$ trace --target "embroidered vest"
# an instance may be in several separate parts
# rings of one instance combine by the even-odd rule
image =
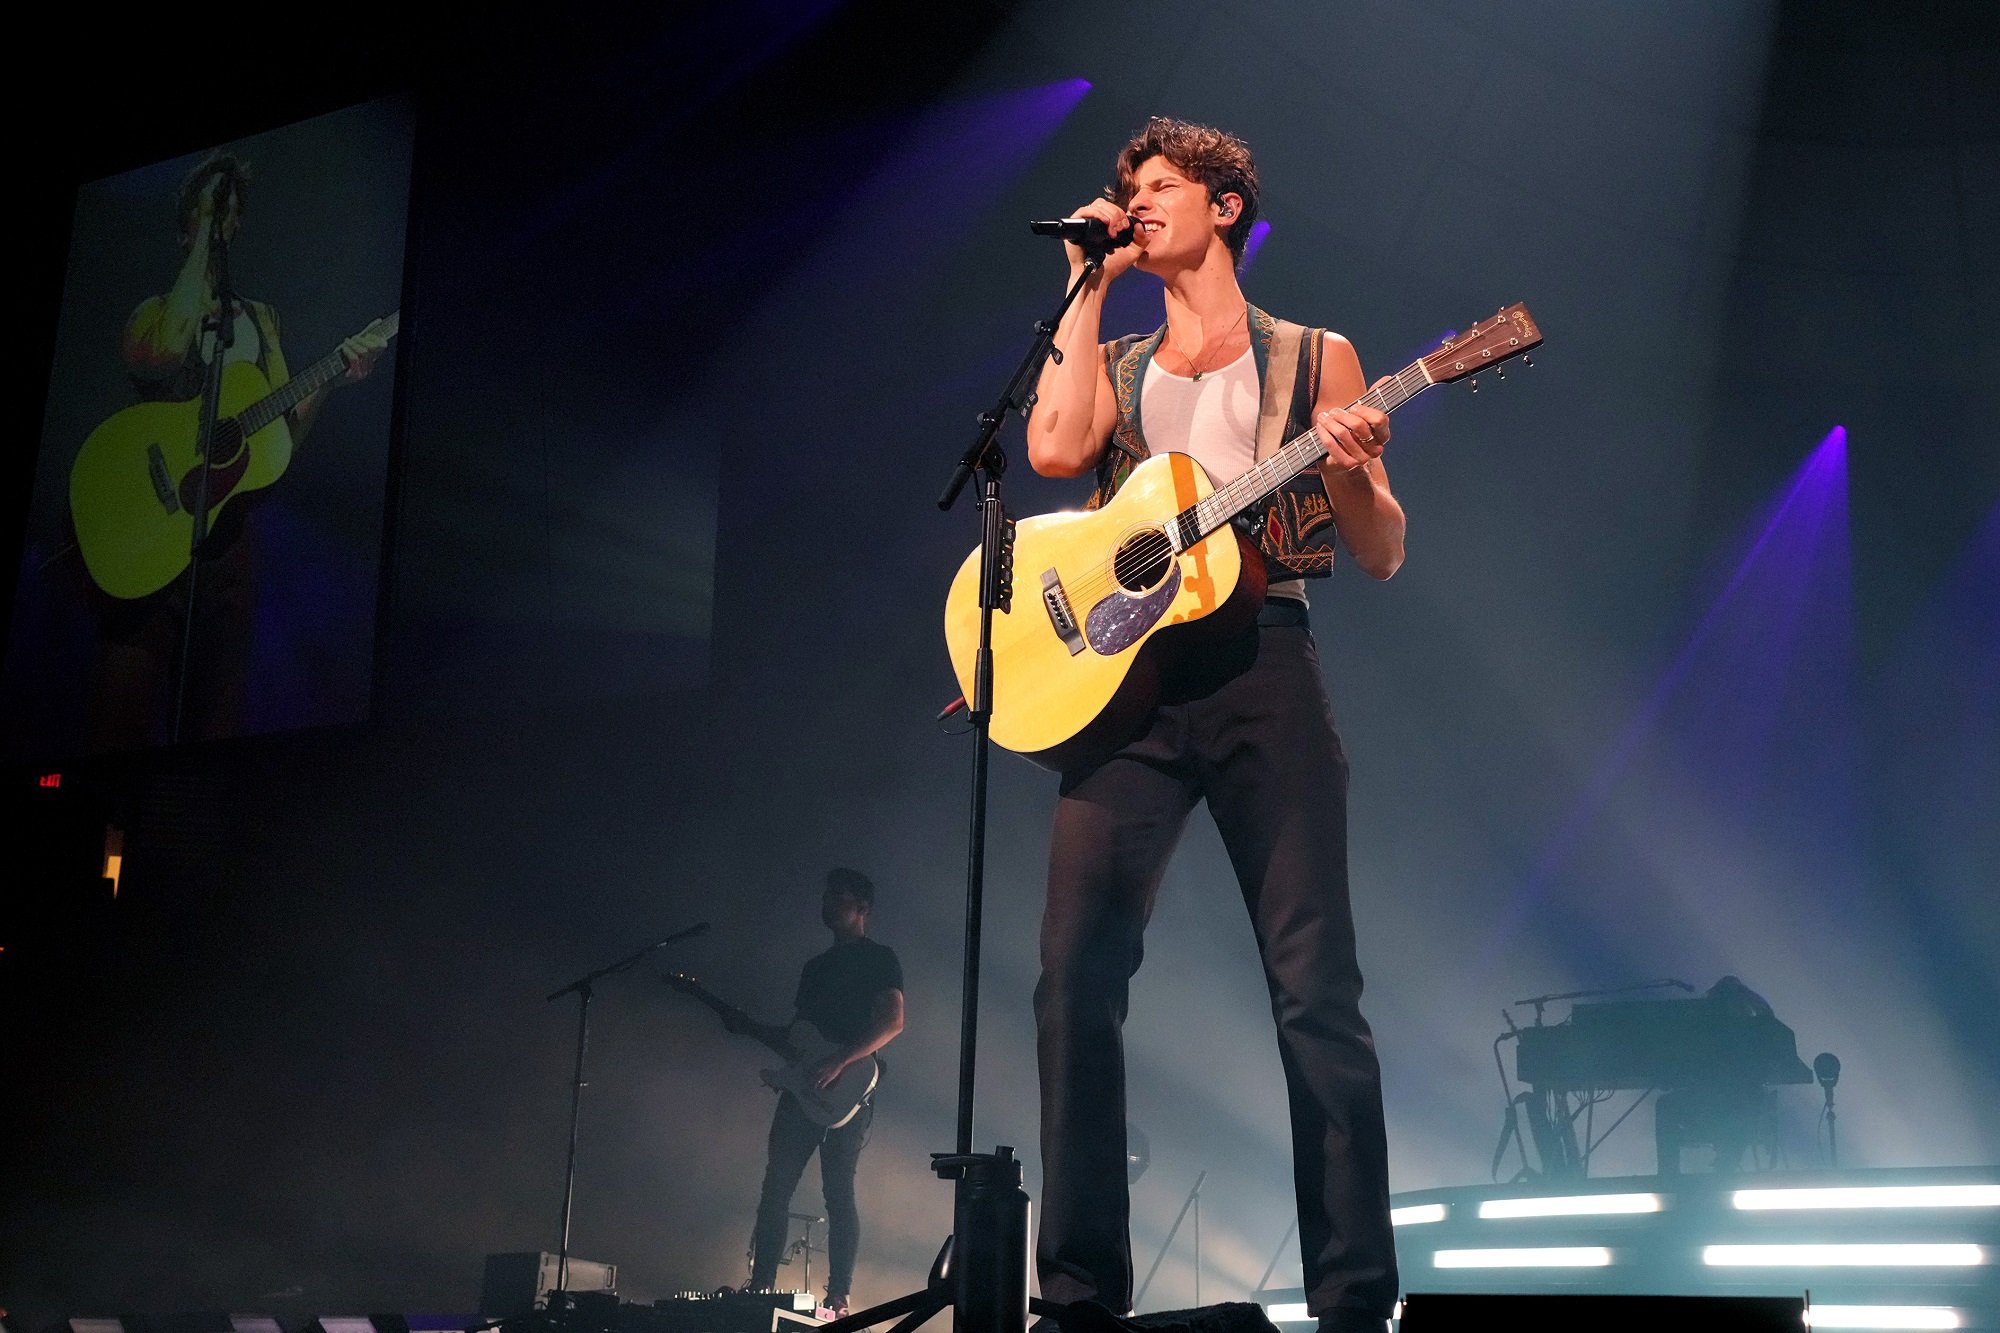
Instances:
[[[1261,392],[1254,456],[1261,462],[1308,428],[1319,388],[1324,331],[1277,320],[1252,304],[1246,311]],[[1271,581],[1328,575],[1334,562],[1336,535],[1331,507],[1317,471],[1309,471],[1274,494],[1253,529]],[[1087,505],[1094,510],[1109,502],[1136,464],[1150,455],[1143,433],[1139,400],[1146,372],[1164,336],[1165,326],[1148,335],[1132,335],[1103,345],[1107,373],[1115,394],[1117,414],[1110,442],[1096,468],[1096,486]]]

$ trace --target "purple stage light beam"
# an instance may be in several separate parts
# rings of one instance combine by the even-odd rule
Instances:
[[[1246,274],[1271,232],[1273,226],[1268,219],[1260,219],[1253,223],[1246,240],[1244,254],[1237,267],[1239,277]]]
[[[1077,78],[943,103],[914,120],[873,134],[877,142],[889,141],[839,207],[824,249],[840,257],[839,282],[863,290],[892,271],[917,270],[951,247],[961,245],[979,210],[1005,194],[1091,89],[1089,81]]]
[[[1647,747],[1671,739],[1715,786],[1716,799],[1765,808],[1776,771],[1772,756],[1779,722],[1816,708],[1828,734],[1810,767],[1834,788],[1818,788],[1828,826],[1851,820],[1853,740],[1851,574],[1847,521],[1847,432],[1836,425],[1805,460],[1731,575],[1631,721],[1619,734],[1490,930],[1479,957],[1489,968],[1508,953],[1521,929],[1600,822]]]

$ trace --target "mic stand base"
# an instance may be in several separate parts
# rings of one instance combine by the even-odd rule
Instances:
[[[890,1333],[909,1333],[947,1308],[953,1309],[956,1333],[1023,1333],[1028,1315],[1057,1316],[1063,1307],[1028,1296],[1030,1205],[1021,1185],[1021,1168],[1010,1147],[1000,1146],[991,1154],[933,1154],[933,1171],[954,1181],[954,1231],[941,1247],[924,1288],[822,1325],[819,1333],[855,1333],[895,1319]]]

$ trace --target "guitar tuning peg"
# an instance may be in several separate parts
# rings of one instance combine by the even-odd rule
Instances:
[[[1497,378],[1504,380],[1505,376],[1503,367],[1496,367],[1494,372]]]
[[[1478,390],[1478,380],[1476,377],[1469,380],[1470,387],[1472,393],[1476,394]]]
[[[1532,368],[1534,364],[1531,357],[1524,354],[1521,359],[1524,366],[1528,368]]]

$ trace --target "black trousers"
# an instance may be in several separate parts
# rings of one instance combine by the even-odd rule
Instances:
[[[1379,1067],[1371,1033],[1358,1008],[1361,989],[1347,879],[1346,816],[1347,768],[1309,629],[1266,625],[1248,632],[1236,649],[1240,667],[1227,682],[1191,702],[1160,706],[1143,734],[1095,768],[1065,775],[1054,823],[1036,1010],[1042,1103],[1043,1206],[1036,1253],[1042,1295],[1059,1303],[1091,1298],[1122,1314],[1132,1299],[1122,1028],[1148,922],[1166,862],[1196,801],[1206,799],[1233,865],[1262,955],[1288,1093],[1305,1291],[1314,1316],[1342,1309],[1387,1319],[1397,1295]]]
[[[827,1211],[828,1297],[848,1296],[860,1239],[860,1222],[854,1188],[856,1168],[872,1122],[873,1103],[863,1104],[852,1119],[838,1129],[825,1129],[805,1115],[794,1098],[784,1093],[779,1099],[769,1133],[767,1161],[752,1239],[751,1288],[762,1289],[773,1287],[789,1231],[791,1200],[808,1161],[817,1150],[821,1165],[822,1189]]]

